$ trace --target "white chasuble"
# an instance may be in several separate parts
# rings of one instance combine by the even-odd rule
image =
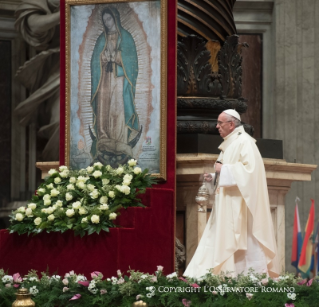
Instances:
[[[228,272],[235,276],[240,273],[247,273],[250,267],[259,273],[268,271],[269,276],[278,276],[279,272],[276,255],[276,244],[273,225],[271,216],[265,170],[262,158],[253,138],[247,134],[241,125],[224,138],[224,142],[218,147],[221,151],[218,160],[228,168],[223,171],[223,165],[221,175],[228,178],[219,180],[226,183],[217,189],[214,206],[197,249],[184,274],[190,277],[199,278],[209,272],[216,274],[223,272]]]

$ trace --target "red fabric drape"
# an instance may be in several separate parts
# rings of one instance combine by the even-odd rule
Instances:
[[[44,233],[34,236],[11,234],[5,231],[0,231],[0,268],[8,269],[10,274],[17,272],[24,274],[31,269],[35,269],[39,271],[44,271],[49,267],[50,273],[56,272],[61,275],[71,270],[80,273],[88,274],[95,270],[101,271],[106,276],[116,275],[116,270],[120,269],[124,272],[130,268],[146,272],[154,272],[157,265],[163,265],[166,274],[174,271],[175,223],[175,176],[176,132],[176,78],[177,0],[168,0],[168,33],[167,44],[168,48],[167,113],[167,181],[157,185],[142,196],[142,202],[148,208],[132,208],[122,212],[122,216],[118,219],[118,223],[122,228],[111,229],[109,233],[94,234],[83,238],[75,237],[72,230],[63,234],[55,233],[48,234]],[[66,90],[65,77],[66,62],[65,57],[65,0],[61,0],[61,92],[60,97],[61,101],[60,112],[60,164],[64,164],[65,132],[65,94]]]

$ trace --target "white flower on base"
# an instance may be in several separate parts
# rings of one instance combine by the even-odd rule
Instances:
[[[171,279],[177,277],[177,273],[175,272],[172,273],[166,276],[167,279]]]
[[[33,210],[36,209],[37,205],[34,203],[29,203],[28,205],[28,209],[29,208]]]
[[[61,207],[63,206],[63,202],[60,200],[59,199],[56,203],[56,206]]]
[[[34,224],[38,226],[39,225],[41,224],[42,220],[40,217],[38,217],[34,220]]]
[[[117,215],[117,214],[113,212],[114,213],[110,213],[109,215],[109,219],[112,220],[116,219]]]
[[[103,185],[107,185],[110,181],[109,179],[102,179],[102,183]]]
[[[128,165],[131,166],[135,166],[137,163],[137,161],[133,159],[131,159],[128,161]]]
[[[66,196],[65,197],[67,201],[69,201],[73,199],[73,197],[71,193],[66,193]]]
[[[25,213],[28,217],[32,217],[33,216],[33,212],[31,208],[27,208]]]
[[[52,197],[48,194],[46,194],[43,196],[43,200],[50,200],[51,198]]]
[[[80,207],[82,208],[79,208],[79,214],[82,215],[87,214],[88,213],[86,209],[84,207]]]
[[[41,188],[37,190],[37,194],[40,196],[41,196],[46,192],[45,189]]]
[[[60,175],[63,179],[64,178],[68,177],[69,173],[69,170],[65,170],[61,172]]]
[[[9,275],[5,275],[2,279],[2,282],[5,283],[12,283],[13,281],[13,277]]]
[[[31,294],[35,296],[37,295],[39,291],[36,287],[37,286],[34,286],[29,289],[30,294]]]
[[[101,169],[103,166],[103,164],[99,162],[97,162],[92,165],[96,167],[99,169]]]
[[[99,201],[101,204],[107,204],[108,200],[107,196],[102,196]]]
[[[17,210],[18,212],[25,213],[26,209],[25,207],[19,207]]]
[[[59,184],[61,182],[61,178],[60,177],[56,177],[54,180],[55,185],[56,184]]]
[[[98,224],[100,221],[100,217],[97,215],[92,215],[91,220],[92,223]]]
[[[94,168],[90,166],[86,168],[86,169],[88,173],[92,173],[94,169]]]
[[[103,205],[100,205],[99,209],[102,210],[108,210],[109,208],[110,207],[106,204],[101,204]]]
[[[99,193],[97,189],[94,189],[90,194],[91,198],[93,199],[97,199],[99,197]]]
[[[44,205],[47,206],[51,205],[51,200],[44,200]]]
[[[73,184],[69,184],[68,186],[67,184],[67,190],[74,190],[75,188]]]
[[[87,217],[83,218],[82,217],[81,223],[87,223],[88,222]]]
[[[52,197],[55,197],[59,194],[61,193],[56,189],[52,189],[50,194],[51,194]]]
[[[51,213],[48,217],[49,222],[50,221],[53,221],[55,218],[56,217],[52,214]]]
[[[56,169],[50,169],[48,173],[50,175],[52,175],[58,172],[57,171]]]
[[[119,175],[121,175],[124,171],[125,170],[121,167],[119,167],[116,169],[116,173]]]
[[[76,201],[78,202],[74,202],[72,205],[72,208],[75,209],[79,209],[81,206],[81,202],[80,201]]]
[[[135,169],[134,167],[134,174],[140,174],[142,170],[141,169],[140,167],[136,167]]]
[[[81,181],[76,184],[79,188],[83,190],[86,189],[86,184],[83,182]]]
[[[69,169],[68,168],[68,167],[63,165],[59,167],[59,171],[61,172]]]
[[[69,217],[72,217],[75,213],[74,209],[69,209],[66,211],[66,215]]]
[[[115,195],[114,191],[109,191],[108,195],[110,196],[108,197],[114,198],[115,196]]]
[[[48,190],[49,189],[53,189],[54,187],[52,183],[49,183],[51,184],[47,185]]]
[[[76,178],[74,177],[70,177],[69,182],[72,183],[76,183]]]
[[[121,185],[120,191],[126,195],[129,195],[130,193],[130,187],[129,187],[125,185],[123,185],[122,187]]]
[[[88,184],[87,187],[87,188],[91,193],[95,188],[96,187],[92,184]]]
[[[96,178],[98,178],[102,176],[102,172],[98,170],[96,171],[93,172],[95,173],[91,174]]]
[[[16,220],[18,221],[22,221],[24,219],[24,215],[21,213],[17,213],[15,217]]]

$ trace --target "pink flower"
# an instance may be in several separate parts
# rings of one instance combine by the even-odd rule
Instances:
[[[307,281],[307,279],[305,279],[297,283],[298,285],[302,285],[306,283]]]
[[[136,300],[138,300],[143,296],[139,294],[139,295],[136,296]]]
[[[5,287],[10,288],[11,286],[11,284],[9,283],[5,285]]]
[[[291,303],[287,303],[286,302],[285,307],[295,307],[293,303],[289,304]]]
[[[189,307],[191,305],[191,301],[187,301],[187,299],[183,299],[182,302],[185,307]]]
[[[22,281],[22,279],[19,273],[15,273],[14,275],[13,273],[13,281],[16,283],[21,283]]]
[[[62,280],[62,282],[64,285],[68,285],[69,283],[68,278],[67,280],[66,278]]]
[[[198,284],[194,283],[190,285],[194,288],[200,288],[200,286]]]
[[[265,278],[261,280],[262,285],[265,286],[268,284],[268,278]]]
[[[310,279],[307,283],[307,286],[311,286],[313,282],[313,279],[315,278]]]
[[[68,301],[72,300],[76,300],[81,298],[81,295],[80,294],[76,294]]]
[[[102,295],[107,293],[107,290],[105,289],[101,289],[100,292],[101,296]]]
[[[157,267],[157,271],[161,272],[161,270],[162,272],[164,267],[160,265],[158,266]]]
[[[123,284],[125,281],[122,277],[117,281],[117,284]]]
[[[119,276],[123,275],[122,274],[120,270],[117,270],[117,275]]]
[[[99,277],[101,277],[102,279],[103,275],[101,272],[95,271],[91,273],[91,278],[93,279]]]
[[[86,287],[88,287],[90,283],[89,281],[78,281],[78,284],[80,284]]]
[[[70,288],[64,287],[63,288],[63,292],[67,292],[69,289]]]
[[[179,279],[187,283],[189,282],[185,279],[186,278],[181,277],[179,277]]]
[[[18,284],[14,284],[13,287],[18,288],[19,288],[20,285]]]
[[[246,293],[246,296],[250,301],[251,299],[253,296],[254,295],[250,293]]]
[[[157,277],[155,276],[153,276],[150,281],[153,282],[157,282]]]
[[[217,291],[212,291],[213,296],[214,295],[217,295],[218,294]]]

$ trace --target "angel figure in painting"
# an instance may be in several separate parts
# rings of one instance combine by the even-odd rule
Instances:
[[[119,13],[117,9],[113,7],[108,7],[103,10],[101,15],[103,26],[103,31],[96,41],[91,60],[91,103],[93,111],[93,129],[89,129],[92,140],[91,154],[94,162],[99,161],[105,164],[109,164],[114,167],[119,164],[125,163],[133,156],[132,149],[136,144],[141,136],[142,128],[139,123],[139,119],[135,107],[135,98],[136,84],[138,73],[138,58],[135,43],[131,34],[122,27]]]

